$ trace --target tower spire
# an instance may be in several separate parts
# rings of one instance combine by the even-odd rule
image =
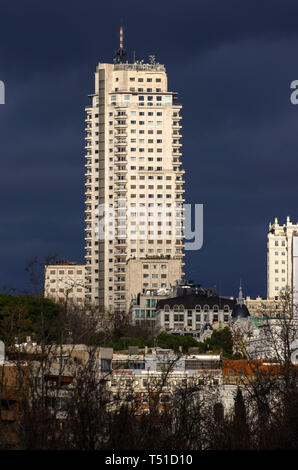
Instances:
[[[242,288],[242,282],[240,278],[239,296],[238,294],[237,302],[239,305],[243,305],[244,301],[243,293]]]
[[[117,58],[117,62],[120,63],[124,62],[124,58],[126,55],[126,51],[123,46],[123,36],[124,38],[123,30],[123,26],[120,26],[120,46],[117,52],[116,51]]]

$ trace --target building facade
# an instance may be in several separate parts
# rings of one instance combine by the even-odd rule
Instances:
[[[85,265],[78,264],[74,262],[66,261],[58,261],[45,267],[44,297],[51,299],[55,302],[62,303],[68,302],[79,306],[83,306],[85,302]]]
[[[195,294],[190,293],[180,296],[161,300],[157,303],[156,310],[156,326],[161,329],[170,332],[188,331],[189,332],[197,332],[197,337],[205,339],[205,333],[208,328],[212,334],[212,330],[228,327],[233,310],[236,304],[236,300],[232,298],[220,297],[215,291],[212,296],[206,292]]]
[[[86,109],[86,141],[85,242],[87,301],[110,310],[128,310],[132,298],[144,289],[167,287],[182,277],[183,255],[183,186],[184,182],[180,159],[181,155],[181,105],[176,102],[177,94],[168,90],[167,74],[164,65],[157,63],[152,55],[148,64],[138,60],[133,63],[124,62],[124,50],[120,49],[121,53],[115,63],[99,63],[96,69],[94,93],[90,95],[91,103]]]
[[[279,225],[277,217],[273,225],[270,222],[267,240],[267,299],[279,299],[281,291],[287,288],[292,289],[293,283],[293,237],[298,234],[298,223],[294,224],[291,222],[288,216],[285,225]]]
[[[252,298],[248,296],[244,299],[244,303],[247,307],[250,313],[256,320],[261,319],[265,316],[274,317],[279,315],[281,311],[281,305],[278,300],[272,299],[263,298],[259,296],[255,298]]]
[[[293,318],[298,321],[298,236],[293,235],[293,240],[293,285],[292,283],[293,289]]]
[[[155,327],[156,305],[159,300],[168,298],[170,290],[162,288],[163,289],[151,289],[147,290],[143,293],[138,294],[132,301],[130,309],[130,319],[131,323],[140,326],[151,327]]]

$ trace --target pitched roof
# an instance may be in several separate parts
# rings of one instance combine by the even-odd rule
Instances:
[[[225,297],[216,296],[196,295],[184,295],[178,297],[163,299],[159,300],[156,307],[157,310],[162,309],[165,305],[169,305],[171,308],[175,305],[183,305],[187,309],[194,309],[196,305],[204,306],[205,305],[212,307],[217,304],[220,308],[227,304],[231,308],[235,307],[236,302],[234,299],[230,299]]]

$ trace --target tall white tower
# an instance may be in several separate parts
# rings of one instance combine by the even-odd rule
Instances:
[[[282,225],[278,224],[277,217],[272,225],[270,222],[267,240],[267,297],[270,299],[278,298],[281,290],[287,288],[293,289],[293,257],[295,254],[293,250],[293,239],[298,233],[298,223],[295,224],[290,221],[290,217],[287,217],[286,224]]]
[[[123,47],[123,31],[121,27],[120,36],[120,48],[113,64],[99,62],[95,74],[95,91],[90,95],[91,103],[86,109],[86,187],[85,232],[87,301],[112,310],[128,310],[132,297],[146,289],[168,287],[183,276],[183,196],[184,172],[181,168],[181,127],[180,104],[176,103],[177,94],[168,90],[167,77],[165,66],[155,62],[154,56],[150,56],[149,64],[139,60],[132,63],[125,62],[126,53]]]

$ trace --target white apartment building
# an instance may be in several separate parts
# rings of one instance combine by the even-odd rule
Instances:
[[[293,239],[294,235],[298,235],[298,223],[294,224],[290,221],[290,217],[287,217],[286,224],[280,226],[276,217],[274,224],[269,223],[269,230],[267,240],[267,298],[277,300],[282,290],[288,287],[292,290],[293,284]]]
[[[214,329],[219,329],[230,326],[229,325],[236,303],[234,298],[220,297],[216,292],[208,297],[207,293],[195,294],[189,294],[176,297],[159,300],[156,307],[156,327],[167,332],[180,332],[185,331],[190,332],[197,332],[197,337],[204,336],[206,329],[210,329],[210,335]]]
[[[293,288],[293,318],[298,321],[298,236],[293,236]]]
[[[45,267],[44,297],[51,299],[56,302],[64,303],[67,302],[83,306],[85,301],[85,265],[78,264],[74,262],[66,261],[58,261]]]
[[[86,109],[86,138],[85,244],[87,301],[110,310],[129,310],[131,299],[145,289],[167,288],[183,277],[183,196],[184,172],[181,168],[181,118],[180,114],[181,106],[176,101],[177,94],[168,90],[166,69],[151,56],[149,64],[139,60],[133,63],[123,62],[123,49],[119,49],[119,59],[113,63],[99,63],[96,69],[94,93],[90,95],[91,103]]]

